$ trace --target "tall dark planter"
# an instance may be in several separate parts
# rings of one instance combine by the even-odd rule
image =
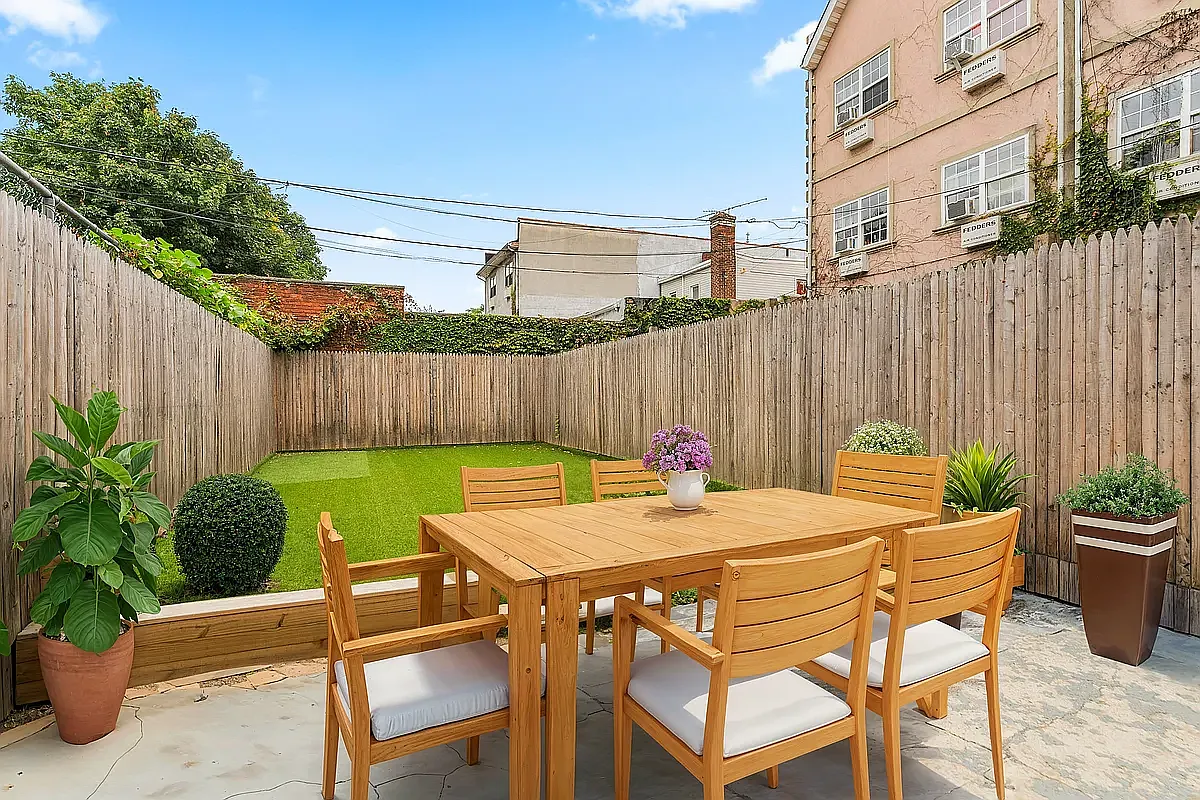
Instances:
[[[1167,573],[1177,522],[1176,514],[1147,519],[1136,519],[1099,513],[1075,512],[1072,517],[1074,539],[1077,547],[1081,602],[1087,639],[1091,653],[1132,665],[1139,665],[1152,654],[1162,610]]]

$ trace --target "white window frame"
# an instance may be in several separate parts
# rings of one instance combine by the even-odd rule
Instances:
[[[884,187],[860,197],[842,204],[833,209],[833,227],[834,259],[864,250],[875,248],[890,243],[892,229],[890,187]],[[866,244],[867,226],[880,221],[884,223],[884,237]],[[850,232],[852,245],[840,253],[836,248],[840,233]],[[865,208],[872,210],[871,216],[864,218],[861,211]],[[882,214],[874,210],[881,206],[876,198],[882,194]],[[866,201],[877,201],[870,204]]]
[[[942,51],[944,56],[947,45],[973,31],[972,38],[977,41],[976,54],[982,53],[1007,41],[1033,25],[1033,0],[995,0],[998,4],[994,10],[987,11],[989,0],[963,0],[943,10],[943,40]],[[993,40],[990,36],[990,21],[1017,6],[1024,6],[1025,25]],[[968,9],[968,22],[974,22],[968,28],[958,27],[952,36],[950,32],[949,18],[952,13],[962,17],[962,9]],[[945,62],[946,67],[950,67],[950,62]]]
[[[941,165],[941,194],[940,198],[942,221],[944,225],[952,224],[947,212],[951,196],[956,201],[965,197],[975,197],[979,202],[979,207],[974,217],[984,216],[1026,205],[1030,202],[1032,190],[1030,176],[1029,161],[1032,142],[1028,132]],[[990,184],[996,184],[1017,177],[1022,177],[1023,197],[1005,203],[997,202],[993,205],[988,190]],[[989,176],[987,161],[989,156],[998,157],[1002,151],[1019,142],[1023,144],[1023,156],[1015,162]],[[968,177],[969,183],[952,188],[947,188],[947,178],[953,169],[956,174],[975,172],[974,180]],[[976,165],[969,165],[974,160]]]
[[[876,112],[889,104],[892,100],[892,59],[889,45],[835,81],[833,85],[833,98],[834,130],[838,130]],[[868,111],[863,111],[863,100],[867,91],[880,85],[885,84],[885,95],[881,102]],[[865,71],[867,67],[875,62],[880,56],[884,56],[886,61],[886,69],[880,77],[866,75]],[[852,118],[840,124],[837,120],[839,109],[850,103],[855,103],[856,113]],[[854,90],[845,90],[838,87],[852,77]],[[864,85],[864,77],[872,78],[869,84]]]
[[[1117,96],[1114,101],[1115,133],[1114,151],[1117,165],[1128,171],[1135,171],[1178,161],[1200,152],[1200,69],[1193,68],[1188,71],[1158,80],[1153,84]],[[1131,100],[1158,92],[1175,83],[1180,83],[1179,113],[1159,120],[1148,125],[1128,126],[1125,104]],[[1127,161],[1131,150],[1141,141],[1158,138],[1154,133],[1160,129],[1169,136],[1173,132],[1177,139],[1177,152],[1169,157],[1159,158],[1150,163],[1130,166]],[[1125,140],[1134,136],[1128,146]]]
[[[1030,134],[1026,133],[941,165],[941,204],[943,224],[950,224],[947,208],[952,196],[956,200],[974,196],[979,202],[979,208],[974,216],[984,216],[1026,205],[1031,199],[1031,185],[1029,163],[1031,144]],[[1007,202],[994,201],[989,192],[991,186],[1014,178],[1021,178],[1020,184],[1023,196]],[[1007,157],[1008,164],[989,175],[988,157],[999,158],[1005,149],[1021,142],[1023,151],[1020,158]],[[952,170],[974,176],[968,178],[969,183],[952,188],[947,188],[947,178]]]

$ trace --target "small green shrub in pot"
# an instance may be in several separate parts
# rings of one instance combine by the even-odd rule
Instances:
[[[1141,454],[1131,454],[1123,467],[1110,466],[1091,476],[1086,476],[1056,499],[1076,511],[1107,514],[1134,519],[1148,519],[1175,513],[1189,501],[1188,496],[1178,488],[1173,478]]]
[[[843,447],[845,451],[899,455],[925,456],[929,452],[917,430],[886,419],[872,421],[867,421],[860,425],[847,440]]]
[[[959,512],[999,512],[1015,507],[1024,494],[1020,484],[1034,476],[1030,474],[1013,475],[1017,461],[1015,453],[1000,454],[998,444],[989,451],[977,440],[962,450],[952,450],[948,463],[943,503]]]
[[[223,596],[260,592],[281,557],[288,517],[287,510],[277,490],[267,481],[244,474],[210,476],[192,486],[177,504],[174,517],[174,549],[182,572],[191,586],[202,593]]]
[[[1072,509],[1072,530],[1078,556],[1080,600],[1089,647],[1094,654],[1132,665],[1140,664],[1152,654],[1162,610],[1167,574],[1172,554],[1180,508],[1188,502],[1188,496],[1177,487],[1173,478],[1141,454],[1131,454],[1122,467],[1111,466],[1083,479],[1057,499]]]

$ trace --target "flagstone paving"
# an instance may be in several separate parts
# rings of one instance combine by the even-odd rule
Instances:
[[[1083,798],[1200,798],[1200,639],[1161,630],[1154,657],[1137,669],[1095,657],[1088,652],[1078,609],[1020,593],[1005,619],[1001,639],[1002,700],[1008,797],[1056,800]],[[82,749],[61,743],[54,724],[31,723],[23,739],[19,728],[0,739],[0,798],[54,798],[58,800],[128,800],[135,798],[314,800],[319,797],[324,678],[311,661],[179,686],[160,686],[155,693],[130,692],[116,733]],[[904,795],[912,800],[956,800],[994,797],[983,682],[976,678],[952,690],[948,718],[930,721],[909,707],[902,714]],[[502,732],[483,738],[481,765],[466,767],[461,745],[447,746],[373,768],[373,796],[385,800],[490,800],[507,797],[507,737]],[[582,800],[612,797],[611,652],[603,640],[592,657],[580,654],[577,796]],[[783,765],[779,790],[769,790],[763,774],[730,785],[727,798],[784,800],[852,797],[848,749],[840,744]],[[699,785],[650,739],[637,732],[633,760],[633,797],[671,800],[702,797]],[[880,724],[869,719],[872,796],[887,798]],[[686,625],[694,618],[694,606],[676,608],[676,620]],[[982,619],[968,613],[964,626],[978,634]],[[338,776],[350,777],[344,753]],[[649,655],[657,646],[647,638],[642,646]],[[342,782],[337,797],[348,797],[348,783]]]

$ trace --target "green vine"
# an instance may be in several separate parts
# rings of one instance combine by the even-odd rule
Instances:
[[[1110,161],[1107,135],[1109,112],[1105,92],[1101,90],[1094,96],[1085,88],[1082,96],[1081,125],[1075,137],[1077,176],[1074,195],[1065,195],[1058,187],[1057,180],[1060,152],[1053,125],[1049,126],[1045,140],[1035,151],[1030,160],[1034,198],[1030,207],[1020,212],[1003,216],[997,252],[1005,255],[1031,249],[1037,236],[1048,234],[1059,240],[1068,240],[1136,225],[1143,226],[1160,215],[1160,209],[1155,197],[1154,173],[1162,166],[1127,171]]]
[[[374,305],[350,302],[333,306],[316,319],[303,323],[267,311],[263,313],[269,324],[262,339],[277,350],[307,350],[326,346],[336,334],[338,343],[356,349],[387,352],[406,352],[544,355],[558,353],[593,344],[609,342],[655,330],[686,325],[764,307],[768,303],[762,300],[738,302],[725,299],[656,298],[648,301],[627,303],[625,320],[618,322],[596,320],[488,315],[479,313],[443,314],[407,311],[367,286],[361,291]]]

